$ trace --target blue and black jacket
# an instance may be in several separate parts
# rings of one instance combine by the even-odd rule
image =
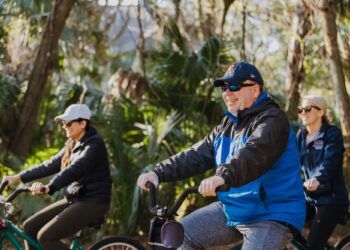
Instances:
[[[232,226],[262,221],[278,221],[290,224],[298,229],[302,229],[305,219],[305,201],[302,188],[299,165],[299,158],[296,146],[294,134],[290,127],[286,115],[272,99],[264,92],[260,97],[250,108],[238,112],[237,118],[228,112],[220,124],[205,138],[190,148],[159,163],[155,167],[154,171],[158,176],[160,181],[174,181],[200,174],[214,167],[216,168],[216,174],[224,178],[226,184],[232,186],[228,192],[222,192],[218,195],[227,218],[227,225]]]
[[[344,148],[343,137],[340,129],[333,125],[324,122],[319,132],[313,140],[306,146],[307,129],[303,128],[300,129],[297,134],[297,144],[300,154],[300,162],[304,181],[315,178],[319,181],[322,187],[318,190],[310,192],[306,191],[306,200],[313,205],[345,205],[349,203],[348,196],[348,192],[346,188],[342,168]]]

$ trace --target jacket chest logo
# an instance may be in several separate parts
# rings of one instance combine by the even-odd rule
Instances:
[[[315,140],[313,144],[313,147],[317,150],[321,150],[323,147],[323,143],[324,145],[323,140]]]

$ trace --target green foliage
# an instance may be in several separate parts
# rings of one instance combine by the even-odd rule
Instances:
[[[44,150],[39,150],[31,154],[26,160],[26,161],[23,166],[23,169],[27,169],[28,167],[32,167],[41,163],[49,159],[60,151],[56,148],[48,148]]]
[[[20,87],[15,78],[7,75],[0,75],[0,90],[1,88],[0,103],[0,148],[4,146],[3,144],[7,145],[6,144],[9,139],[8,137],[11,133],[14,126],[15,126],[16,120],[18,116],[18,109],[16,105],[17,100],[20,92]]]
[[[275,1],[247,5],[245,38],[242,37],[241,2],[234,2],[236,6],[229,11],[224,32],[219,36],[216,26],[199,27],[208,20],[199,20],[197,7],[190,7],[190,17],[186,11],[189,3],[182,1],[178,20],[174,20],[172,16],[164,14],[157,1],[144,1],[146,10],[159,26],[161,37],[153,36],[154,30],[147,30],[147,13],[142,13],[147,49],[142,52],[145,60],[147,88],[144,95],[137,101],[123,94],[111,102],[105,100],[105,87],[111,76],[120,69],[138,69],[135,59],[140,52],[136,39],[134,22],[126,24],[125,32],[135,39],[135,48],[119,54],[113,51],[115,31],[113,20],[136,6],[122,7],[114,13],[113,8],[97,5],[97,1],[78,1],[71,13],[59,42],[57,57],[53,71],[41,102],[38,124],[33,136],[33,150],[24,163],[6,151],[6,146],[17,122],[21,98],[24,93],[30,69],[21,68],[30,58],[13,67],[14,57],[10,54],[9,46],[19,41],[25,41],[23,47],[13,47],[29,49],[34,57],[48,14],[54,2],[38,0],[18,0],[0,1],[0,150],[0,174],[12,174],[35,165],[47,159],[63,147],[66,139],[64,132],[54,121],[55,116],[62,113],[69,104],[80,102],[87,103],[93,112],[92,125],[96,127],[105,140],[109,156],[113,181],[112,203],[104,229],[96,237],[108,234],[134,234],[139,231],[148,232],[148,194],[140,191],[135,185],[139,173],[152,169],[155,163],[183,150],[204,138],[221,119],[225,108],[220,91],[215,90],[211,84],[213,79],[223,74],[228,64],[243,58],[242,43],[245,42],[246,58],[261,69],[268,90],[283,107],[285,103],[285,79],[287,67],[286,56],[291,34],[292,19],[285,19],[295,8],[294,3]],[[325,58],[322,26],[316,18],[315,28],[305,41],[304,63],[305,75],[302,93],[316,92],[329,97],[330,107],[334,102],[334,96],[329,94],[333,90],[329,66]],[[21,220],[63,195],[59,193],[53,197],[41,199],[27,195],[17,201]],[[198,184],[203,175],[173,184],[162,184],[159,198],[162,204],[171,205],[184,186]],[[193,196],[185,206],[182,215],[211,201]],[[202,1],[202,16],[219,20],[218,12],[210,13],[204,6],[208,4]],[[348,33],[349,16],[345,13],[341,18],[342,25],[339,31]],[[19,21],[18,38],[9,42],[9,34]],[[211,29],[213,36],[203,42],[203,28]],[[292,121],[295,128],[300,126],[299,121]],[[129,88],[134,87],[132,80]]]

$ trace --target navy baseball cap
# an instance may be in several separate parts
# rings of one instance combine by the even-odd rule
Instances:
[[[245,62],[239,62],[235,64],[235,68],[233,64],[230,66],[225,74],[225,76],[217,79],[213,82],[214,87],[220,87],[224,85],[239,85],[243,83],[244,81],[249,80],[256,82],[260,85],[263,86],[263,79],[260,73],[257,68],[253,65],[249,63]]]

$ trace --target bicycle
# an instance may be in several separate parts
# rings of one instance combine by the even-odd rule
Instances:
[[[182,191],[180,195],[177,199],[172,207],[168,209],[168,208],[164,206],[162,207],[157,204],[156,192],[156,188],[153,183],[147,181],[146,186],[149,190],[149,195],[150,205],[149,209],[151,214],[154,216],[151,221],[150,225],[149,236],[148,244],[151,246],[153,250],[167,250],[165,249],[173,250],[181,246],[183,242],[184,238],[184,230],[182,225],[174,219],[178,210],[188,195],[194,193],[198,193],[198,186],[193,186],[189,187]],[[230,188],[226,185],[217,188],[216,192],[222,191],[226,191]]]
[[[32,247],[38,250],[44,250],[40,243],[33,239],[24,232],[15,224],[9,219],[10,215],[13,213],[14,209],[12,202],[20,193],[30,192],[29,188],[25,186],[17,188],[9,195],[6,198],[2,196],[3,191],[7,184],[5,181],[0,184],[0,214],[1,212],[0,221],[0,249],[4,249],[3,246],[3,240],[7,239],[14,249],[19,250],[25,249],[24,248],[21,242],[22,240],[26,240]],[[127,250],[144,250],[144,247],[138,242],[128,237],[124,236],[109,236],[95,243],[87,249],[94,250],[124,249]],[[70,250],[85,250],[85,247],[81,244],[80,240],[81,234],[80,230],[73,238],[70,245]],[[98,229],[102,226],[103,221],[89,226]]]
[[[151,221],[149,240],[148,244],[151,245],[153,250],[175,249],[181,245],[183,241],[183,229],[181,229],[177,221],[173,229],[171,230],[164,228],[167,222],[175,223],[174,217],[177,211],[189,194],[194,193],[198,193],[198,186],[193,186],[184,190],[171,208],[161,207],[157,204],[156,193],[156,188],[152,183],[148,182],[146,185],[150,193],[150,206],[149,210],[154,217]],[[291,243],[293,247],[299,250],[306,250],[306,241],[301,234],[299,230],[289,226],[294,237]],[[327,245],[328,250],[350,250],[350,234],[344,237],[335,244],[333,245]],[[230,245],[227,249],[234,250],[242,249],[243,244],[243,239]],[[216,190],[217,192],[222,191],[226,191],[230,188],[226,185],[223,185]],[[346,224],[350,219],[350,210],[347,217],[339,224]],[[155,220],[157,225],[153,225]],[[163,238],[161,234],[163,229]]]

